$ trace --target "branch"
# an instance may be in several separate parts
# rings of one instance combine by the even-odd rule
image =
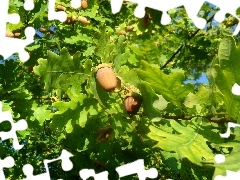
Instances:
[[[176,116],[162,115],[162,118],[168,119],[179,120],[190,120],[195,117],[199,117],[204,118],[210,121],[210,122],[221,123],[228,122],[232,122],[232,120],[225,118],[219,118],[207,116]]]
[[[174,58],[181,50],[184,46],[185,45],[181,45],[177,50],[170,58],[161,68],[160,66],[160,70],[164,69]],[[198,30],[197,30],[187,39],[188,41],[192,39],[200,30],[199,28]],[[214,18],[214,14],[213,16],[210,16],[212,17],[208,19],[207,22],[208,23]]]

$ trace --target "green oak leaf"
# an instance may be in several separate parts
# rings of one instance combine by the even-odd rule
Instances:
[[[78,52],[72,56],[69,55],[67,48],[63,48],[60,52],[60,56],[50,51],[48,51],[48,59],[44,59],[40,58],[38,61],[39,65],[34,67],[34,71],[37,75],[41,76],[45,84],[46,91],[50,91],[54,89],[57,90],[58,96],[60,96],[62,92],[66,92],[69,87],[71,87],[80,90],[80,85],[85,82],[88,77],[88,75],[84,73],[84,68],[80,63],[80,52]]]
[[[207,142],[208,141],[203,135],[198,132],[201,125],[198,119],[197,118],[196,122],[192,122],[195,120],[192,120],[185,126],[178,122],[174,120],[170,121],[171,127],[178,133],[172,133],[166,132],[163,128],[159,127],[155,127],[151,125],[149,128],[150,129],[150,133],[148,133],[148,137],[158,142],[155,146],[169,152],[173,151],[177,153],[179,158],[179,159],[186,158],[187,158],[192,162],[198,165],[201,165],[202,159],[211,160],[215,157],[214,156],[211,149],[208,147]],[[206,134],[209,132],[205,132]]]
[[[189,84],[183,85],[184,78],[184,74],[179,72],[174,73],[169,75],[164,74],[159,68],[155,67],[152,66],[145,61],[141,61],[142,66],[140,70],[137,70],[138,77],[143,81],[150,85],[155,92],[156,93],[163,96],[165,100],[172,103],[178,107],[181,107],[182,103],[182,102],[185,98],[191,91],[192,93],[194,89],[192,84]]]
[[[34,112],[32,118],[31,116],[31,120],[38,120],[40,125],[43,125],[44,121],[50,119],[50,116],[51,110],[48,110],[49,105],[48,107],[48,105],[44,105],[40,106],[36,103],[33,103],[32,108],[31,108],[33,112]]]

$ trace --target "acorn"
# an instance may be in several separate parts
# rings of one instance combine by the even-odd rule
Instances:
[[[128,26],[126,27],[128,31],[132,31],[133,30],[133,26]]]
[[[65,7],[61,5],[57,5],[56,8],[58,11],[66,11],[66,8]]]
[[[72,24],[73,22],[73,21],[72,17],[67,17],[66,21],[64,22],[67,24]]]
[[[128,114],[136,114],[139,110],[141,106],[142,102],[142,99],[140,95],[138,94],[132,94],[131,96],[127,96],[124,101],[124,103],[125,109]]]
[[[33,72],[33,66],[28,66],[28,72]]]
[[[97,69],[96,77],[99,84],[103,89],[107,91],[111,91],[115,89],[117,86],[117,80],[116,76],[114,72],[110,66],[106,64],[102,64],[98,66]]]
[[[6,31],[6,37],[14,37],[14,35],[11,31],[7,30]]]
[[[88,7],[88,4],[86,0],[82,0],[81,2],[81,6],[84,10],[85,9]]]
[[[78,21],[85,25],[89,24],[91,22],[89,21],[84,17],[80,16],[78,17]]]
[[[48,31],[44,28],[39,28],[39,31],[41,32],[45,32]]]
[[[14,37],[18,37],[22,34],[18,32],[17,32],[15,34],[14,32]]]
[[[121,35],[126,35],[126,32],[123,30],[122,30],[118,33]]]

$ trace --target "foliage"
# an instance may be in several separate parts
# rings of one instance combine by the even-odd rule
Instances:
[[[15,151],[10,140],[1,142],[0,158],[10,155],[17,161],[13,168],[5,169],[6,178],[15,179],[23,178],[22,165],[29,163],[33,165],[35,175],[44,172],[43,160],[58,157],[62,149],[66,149],[74,155],[72,159],[74,166],[70,172],[63,172],[59,161],[50,165],[51,179],[79,179],[79,171],[84,168],[94,169],[98,172],[108,170],[110,179],[118,179],[115,167],[132,162],[138,159],[144,159],[146,168],[156,167],[161,179],[169,178],[176,179],[211,179],[220,174],[225,174],[227,170],[237,171],[239,166],[238,158],[239,142],[239,127],[231,131],[231,136],[227,139],[221,138],[219,134],[225,132],[229,121],[239,123],[240,98],[232,94],[231,89],[234,83],[240,84],[240,74],[238,36],[234,38],[230,36],[233,31],[232,17],[228,17],[223,23],[216,25],[210,21],[205,30],[200,31],[190,39],[197,29],[188,18],[183,7],[171,10],[172,24],[163,27],[159,22],[162,13],[151,9],[146,10],[151,17],[145,25],[146,19],[138,19],[133,14],[136,4],[124,2],[121,12],[115,15],[111,13],[110,2],[106,0],[89,0],[87,9],[71,9],[69,1],[64,0],[55,2],[66,7],[68,16],[83,16],[90,20],[90,24],[84,25],[77,21],[71,23],[47,20],[47,1],[35,0],[35,8],[28,12],[24,10],[21,0],[11,0],[9,12],[19,12],[22,21],[16,25],[8,24],[8,29],[14,32],[21,32],[20,38],[24,38],[24,28],[32,25],[36,30],[35,42],[26,48],[32,58],[25,63],[21,63],[19,59],[5,61],[0,67],[0,95],[4,110],[11,110],[15,120],[26,119],[29,127],[26,131],[18,132],[19,141],[25,145],[23,149]],[[105,92],[99,85],[95,77],[95,67],[103,62],[112,65],[114,72],[122,80],[123,88],[117,92]],[[143,102],[139,112],[133,116],[125,112],[123,100],[131,90],[135,90],[142,96]],[[215,13],[216,9],[204,4],[199,15],[208,19]],[[186,83],[186,80],[199,78],[203,73],[207,73],[209,83],[201,84]],[[215,163],[214,155],[220,153],[226,155],[226,162],[219,164]],[[1,131],[8,131],[9,125],[5,122],[1,124]],[[167,62],[180,46],[183,46],[172,61]],[[132,26],[133,30],[128,30],[126,26]],[[138,179],[135,175],[128,179]]]

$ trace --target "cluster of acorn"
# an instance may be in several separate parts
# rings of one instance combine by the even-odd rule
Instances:
[[[96,67],[96,78],[98,83],[101,87],[103,89],[106,91],[113,91],[117,92],[121,91],[123,85],[122,84],[122,80],[118,77],[115,74],[112,68],[109,64],[108,64],[105,63],[101,64]],[[128,91],[125,95],[124,100],[124,104],[126,112],[131,115],[136,114],[139,110],[141,106],[142,102],[142,98],[141,95],[133,90],[126,88],[129,90]]]
[[[18,32],[14,33],[8,30],[6,30],[6,37],[11,37],[11,38],[15,37],[19,37],[20,35],[20,33]]]
[[[77,17],[73,15],[71,17],[67,17],[67,20],[64,22],[67,24],[72,24],[76,22],[77,21],[85,25],[90,24],[90,20],[89,22],[86,17],[81,16]],[[81,0],[81,5],[82,9],[87,9],[88,5],[87,1],[85,0]],[[62,5],[57,5],[56,8],[59,11],[65,11],[67,10],[66,7],[65,7]]]

